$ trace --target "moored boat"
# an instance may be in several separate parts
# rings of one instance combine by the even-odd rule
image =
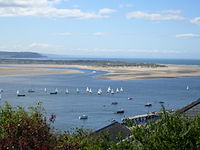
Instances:
[[[117,103],[119,102],[113,102],[110,104],[115,105],[119,104]]]
[[[151,107],[153,105],[150,103],[145,104],[146,107]]]
[[[120,114],[124,113],[124,110],[122,109],[120,109],[115,113]]]
[[[81,120],[84,119],[88,119],[88,116],[86,115],[83,115],[79,116],[80,121]]]

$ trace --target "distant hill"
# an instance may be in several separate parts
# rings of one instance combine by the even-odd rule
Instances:
[[[0,59],[4,59],[15,58],[39,58],[46,57],[38,53],[32,52],[14,52],[0,51]]]

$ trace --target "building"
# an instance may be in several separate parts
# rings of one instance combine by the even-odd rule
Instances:
[[[178,110],[177,109],[177,113],[180,113],[185,115],[189,117],[189,118],[193,118],[198,115],[200,115],[200,98],[190,104]]]
[[[96,131],[91,135],[95,136],[99,136],[104,135],[108,136],[109,140],[112,141],[118,142],[120,140],[117,138],[121,137],[123,139],[131,135],[131,131],[125,126],[117,122],[115,122],[111,124]]]

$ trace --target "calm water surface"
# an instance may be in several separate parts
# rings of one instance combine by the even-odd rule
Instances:
[[[98,71],[94,73],[90,70],[84,70],[85,74],[57,75],[25,76],[0,76],[0,86],[3,90],[1,104],[6,101],[14,105],[33,106],[37,101],[41,101],[48,114],[55,113],[57,117],[55,123],[55,127],[64,130],[77,127],[82,127],[92,129],[98,129],[111,123],[112,119],[119,121],[125,116],[132,116],[146,113],[152,111],[159,111],[161,107],[160,106],[159,101],[165,101],[165,107],[171,109],[177,109],[182,107],[195,100],[200,97],[200,77],[186,77],[180,78],[158,79],[139,80],[131,81],[112,81],[100,79],[96,79],[94,76],[104,74],[105,72]],[[109,86],[114,89],[123,87],[124,91],[125,92],[112,95],[105,92]],[[15,92],[19,89],[21,93],[25,93],[26,97],[17,97]],[[115,114],[114,112],[121,108],[125,110],[125,114]],[[87,120],[79,120],[79,116],[84,114],[89,116]],[[90,94],[85,92],[86,87],[91,87],[94,93]],[[59,91],[57,95],[50,95],[49,92],[55,90],[56,87]],[[103,89],[103,95],[97,95],[96,93],[98,88]],[[146,108],[144,105],[149,102],[153,105],[151,108]],[[35,90],[34,94],[27,92],[30,88]],[[111,105],[112,101],[117,101],[119,105]],[[64,92],[67,87],[70,93],[68,95]],[[80,88],[80,94],[76,93],[76,88]],[[133,97],[133,100],[128,100],[127,97]],[[191,89],[186,90],[187,84]],[[44,88],[47,88],[47,93],[44,92]]]

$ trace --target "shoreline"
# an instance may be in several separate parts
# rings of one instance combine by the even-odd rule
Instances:
[[[85,72],[74,69],[69,69],[71,68],[84,69],[100,71],[105,71],[109,73],[102,75],[96,77],[100,79],[113,80],[134,80],[147,79],[166,78],[187,77],[189,77],[200,76],[200,66],[182,65],[165,65],[168,67],[154,67],[128,66],[110,67],[112,66],[106,67],[99,66],[77,65],[70,65],[50,64],[0,64],[0,76],[13,75],[38,75],[59,74],[68,74],[83,73]],[[64,68],[59,68],[62,67]]]
[[[62,65],[40,65],[30,64],[26,65],[16,64],[0,64],[0,76],[7,76],[30,75],[41,75],[58,74],[72,74],[83,73],[85,72],[73,69],[62,69],[59,67],[66,67],[65,65],[61,66]]]

